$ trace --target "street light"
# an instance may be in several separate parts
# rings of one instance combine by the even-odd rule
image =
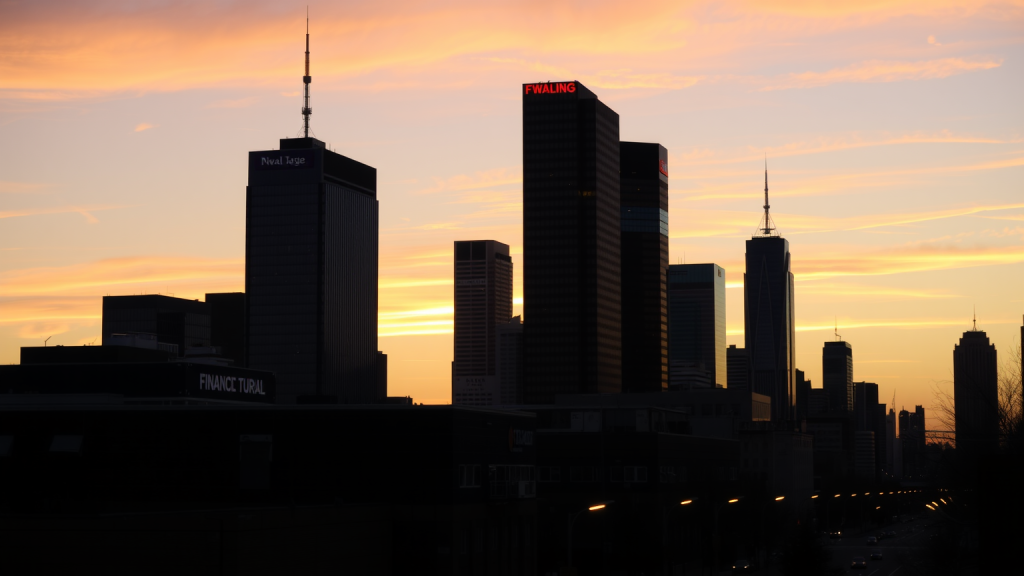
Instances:
[[[692,499],[688,499],[680,502],[680,505],[688,505],[692,503],[693,501]]]
[[[784,496],[779,496],[775,498],[775,501],[780,501],[784,499],[786,497]]]
[[[567,551],[568,561],[568,567],[571,572],[572,564],[572,533],[574,522],[579,515],[585,512],[592,512],[599,511],[607,507],[607,505],[614,503],[614,500],[609,500],[594,504],[582,510],[570,515],[568,523]]]

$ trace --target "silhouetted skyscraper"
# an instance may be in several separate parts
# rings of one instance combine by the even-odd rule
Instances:
[[[729,345],[726,351],[727,367],[727,388],[735,388],[748,389],[750,373],[749,357],[745,348],[737,348],[736,345]]]
[[[667,150],[659,144],[628,142],[620,142],[622,354],[622,388],[624,392],[649,392],[666,390],[668,383],[668,350],[666,282],[666,270],[668,266],[668,183]]]
[[[311,138],[280,139],[280,150],[250,152],[246,210],[246,301],[248,313],[248,365],[253,369],[273,371],[277,376],[279,402],[368,403],[376,401],[378,228],[375,169],[329,150],[322,141]]]
[[[246,203],[246,265],[247,349],[248,367],[277,374],[278,402],[365,403],[377,401],[377,318],[378,210],[375,169],[327,149],[322,141],[308,136],[310,75],[307,33],[303,115],[305,137],[280,139],[280,150],[250,151]]]
[[[725,299],[725,270],[716,264],[673,264],[668,267],[669,357],[670,383],[673,388],[688,389],[694,387],[726,387],[729,375],[726,352]]]
[[[809,414],[809,406],[811,386],[811,381],[805,378],[805,372],[798,369],[795,371],[796,389],[796,419],[799,420],[806,418]]]
[[[496,365],[497,327],[508,323],[512,315],[512,293],[513,271],[508,245],[493,240],[455,241],[454,335],[453,388],[452,395],[454,404],[485,405],[501,403]]]
[[[523,354],[523,325],[520,316],[514,316],[507,324],[499,324],[496,331],[497,351],[496,357],[499,395],[501,404],[509,405],[514,404],[522,404]]]
[[[551,403],[557,393],[620,392],[622,387],[620,227],[621,223],[618,115],[581,84],[575,81],[523,85],[523,229],[524,343],[524,399],[526,403]]]
[[[823,388],[829,397],[829,410],[834,413],[851,413],[854,408],[854,397],[852,347],[848,342],[842,341],[824,342],[822,356]]]
[[[955,421],[957,449],[967,453],[989,453],[997,450],[999,441],[998,378],[997,352],[995,346],[991,344],[985,332],[977,330],[976,323],[973,329],[964,333],[953,352]]]
[[[772,400],[773,421],[780,422],[793,418],[793,410],[796,399],[795,386],[795,339],[793,279],[788,241],[780,236],[769,214],[767,170],[765,176],[765,213],[756,235],[746,242],[746,267],[744,276],[745,332],[745,347],[749,356],[751,368],[751,386],[753,391],[770,396]]]

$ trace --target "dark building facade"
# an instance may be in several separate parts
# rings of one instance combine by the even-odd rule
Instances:
[[[161,403],[202,405],[221,403],[254,403],[271,404],[275,402],[276,382],[273,373],[223,365],[190,361],[169,356],[161,350],[112,345],[97,346],[22,347],[21,364],[0,366],[0,379],[3,383],[3,392],[15,398],[26,395],[73,395],[85,397],[89,395],[106,395],[125,403],[153,401]],[[79,399],[87,405],[91,402]]]
[[[854,427],[856,432],[871,432],[873,437],[873,456],[872,460],[875,478],[879,478],[887,460],[886,453],[886,423],[885,404],[878,401],[879,397],[878,387],[877,383],[863,382],[856,382],[854,386]]]
[[[0,467],[0,530],[5,542],[0,572],[46,574],[80,573],[83,566],[97,567],[95,573],[125,575],[147,572],[210,574],[532,575],[537,573],[537,519],[534,477],[534,417],[528,414],[445,406],[191,406],[169,405],[124,406],[99,398],[83,403],[81,397],[26,398],[18,394],[0,394]]]
[[[621,249],[622,391],[628,392],[661,391],[668,387],[668,351],[666,277],[668,265],[668,174],[667,151],[662,145],[651,143],[620,142]]]
[[[811,381],[805,377],[804,371],[798,369],[795,371],[796,385],[796,420],[803,420],[809,413],[809,409],[810,395],[812,387]]]
[[[523,356],[523,324],[520,316],[515,316],[508,323],[498,326],[496,331],[497,349],[496,355],[498,386],[500,403],[505,405],[522,404]]]
[[[232,360],[234,366],[245,367],[245,336],[246,330],[245,293],[208,293],[205,298],[210,314],[210,342],[212,346],[219,348],[221,356]]]
[[[727,371],[727,387],[749,389],[749,380],[750,374],[749,357],[745,348],[737,348],[736,345],[731,345],[726,349]]]
[[[620,231],[619,116],[578,81],[523,85],[523,244],[524,330],[524,402],[529,403],[550,403],[556,393],[621,392],[622,384]]]
[[[852,413],[854,409],[853,362],[852,357],[852,347],[848,342],[842,341],[824,342],[822,355],[823,387],[829,397],[829,405],[830,411],[838,413]]]
[[[280,150],[250,152],[246,210],[246,260],[247,366],[277,373],[280,402],[367,403],[376,401],[378,229],[378,202],[376,198],[376,169],[326,149],[324,143],[314,138],[281,139]]]
[[[109,346],[112,334],[129,334],[138,333],[155,335],[158,342],[177,346],[178,354],[183,356],[188,348],[197,347],[207,347],[211,345],[210,309],[208,303],[162,295],[133,295],[131,296],[103,296],[102,307],[102,343]]]
[[[454,334],[454,349],[452,395],[454,404],[488,405],[501,403],[497,379],[497,327],[508,323],[512,316],[512,296],[513,268],[508,245],[493,240],[455,241]]]
[[[953,352],[954,379],[955,426],[957,450],[970,454],[980,454],[996,452],[999,443],[998,376],[997,352],[994,344],[990,343],[986,333],[975,329],[964,333]]]
[[[924,471],[925,465],[926,430],[925,409],[919,404],[912,413],[902,408],[898,415],[898,425],[899,437],[902,443],[903,473],[904,477],[912,480],[920,478]]]
[[[750,383],[753,391],[772,397],[773,420],[780,423],[792,419],[796,400],[795,381],[795,342],[794,279],[791,269],[791,260],[788,241],[779,235],[769,215],[767,170],[765,176],[765,214],[756,234],[746,244],[744,283],[745,345],[750,361]]]
[[[725,387],[728,379],[725,314],[725,270],[716,264],[673,264],[668,267],[668,310],[670,383],[673,388],[683,389],[697,387]]]

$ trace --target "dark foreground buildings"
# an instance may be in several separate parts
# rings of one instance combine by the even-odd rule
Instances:
[[[745,344],[750,364],[750,385],[753,391],[772,398],[773,421],[781,423],[792,418],[796,399],[795,388],[795,333],[793,279],[788,241],[779,235],[769,214],[767,171],[765,181],[765,213],[757,234],[746,242],[746,267],[744,276]]]
[[[241,406],[127,406],[119,396],[31,396],[4,394],[0,398],[0,535],[4,542],[0,572],[46,574],[93,573],[109,575],[149,573],[228,574],[535,574],[537,566],[533,415],[455,407]]]
[[[524,402],[529,403],[551,403],[556,393],[621,392],[622,386],[620,239],[621,214],[619,160],[619,116],[578,81],[523,85],[523,192]]]
[[[322,141],[309,137],[280,140],[280,150],[250,152],[246,210],[246,286],[248,366],[277,373],[280,403],[372,403],[377,399],[377,321],[378,207],[375,169],[327,149]]]
[[[669,381],[666,282],[666,271],[668,264],[668,177],[667,150],[661,145],[652,143],[620,142],[621,216],[622,388],[623,392],[645,392],[666,390]]]

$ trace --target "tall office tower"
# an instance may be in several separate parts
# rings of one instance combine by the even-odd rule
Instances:
[[[659,144],[628,142],[620,142],[621,259],[622,391],[627,392],[652,392],[665,390],[669,386],[666,281],[666,271],[668,267],[668,179],[667,150]]]
[[[878,404],[878,385],[874,383],[864,382],[854,383],[854,406],[855,430],[873,430],[876,411],[876,407]]]
[[[177,355],[184,356],[188,348],[211,346],[210,314],[209,303],[161,295],[134,295],[130,296],[104,296],[102,301],[101,344],[110,345],[112,335],[138,333],[155,335],[157,342],[177,346]]]
[[[278,402],[365,403],[376,402],[378,230],[378,202],[376,196],[376,169],[326,149],[325,143],[308,135],[309,103],[308,37],[307,33],[307,64],[305,77],[304,137],[280,139],[280,150],[250,151],[246,211],[246,286],[248,367],[277,373]]]
[[[998,380],[997,353],[995,346],[991,344],[985,332],[977,330],[975,321],[973,329],[964,333],[953,352],[954,384],[955,427],[958,452],[977,454],[995,452],[998,448],[999,439]]]
[[[234,293],[209,293],[205,294],[205,300],[208,305],[210,317],[210,345],[219,348],[221,356],[232,360],[234,367],[245,367],[245,294],[240,292]]]
[[[830,411],[834,413],[852,413],[855,405],[854,396],[852,347],[848,342],[842,341],[824,342],[822,357],[823,387],[829,397]]]
[[[854,413],[855,431],[871,431],[875,440],[874,444],[875,456],[873,460],[879,474],[884,466],[886,445],[884,440],[886,436],[885,409],[885,404],[878,402],[878,384],[865,382],[854,383],[855,396],[854,403]]]
[[[556,393],[618,393],[622,390],[621,348],[619,125],[618,115],[578,81],[523,85],[523,174],[524,402],[532,404],[553,402]]]
[[[668,267],[668,313],[670,386],[674,389],[688,389],[696,387],[726,387],[728,380],[725,315],[725,270],[716,264],[675,264]]]
[[[736,345],[730,345],[726,351],[727,365],[727,388],[734,388],[749,389],[749,378],[750,374],[749,357],[745,348],[737,348]]]
[[[746,269],[744,275],[745,345],[750,358],[752,391],[772,397],[773,421],[780,423],[792,419],[795,400],[795,355],[794,284],[788,241],[780,236],[769,214],[767,169],[765,175],[765,212],[754,238],[746,241]]]
[[[515,316],[506,324],[499,324],[496,331],[496,357],[499,395],[501,405],[522,404],[523,352],[523,324],[520,316]]]
[[[454,336],[454,359],[452,369],[452,395],[454,404],[487,405],[500,403],[496,367],[496,326],[507,323],[512,315],[512,265],[508,245],[493,240],[455,241]]]
[[[811,386],[811,381],[805,378],[805,372],[798,369],[795,371],[796,389],[796,419],[801,420],[805,418],[809,415],[809,406]]]

